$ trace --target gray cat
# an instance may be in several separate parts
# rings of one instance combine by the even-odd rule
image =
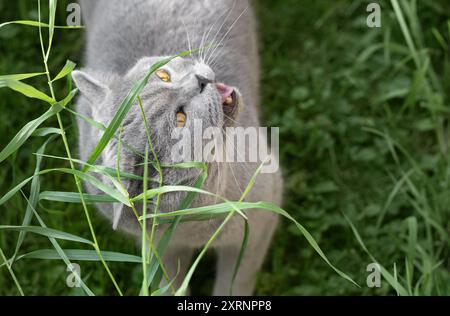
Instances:
[[[163,163],[171,163],[171,149],[176,141],[171,138],[172,130],[179,128],[192,131],[194,120],[202,120],[202,128],[235,126],[248,127],[259,127],[258,108],[259,66],[255,19],[248,0],[99,0],[95,1],[81,0],[87,35],[86,69],[72,73],[74,80],[81,93],[77,106],[80,113],[106,125],[111,121],[119,105],[136,81],[143,78],[152,64],[168,56],[213,43],[207,49],[183,58],[176,58],[151,77],[141,96],[157,157]],[[251,210],[246,212],[250,225],[249,243],[231,292],[235,295],[252,295],[257,276],[277,225],[278,217],[266,211]],[[193,252],[207,241],[223,221],[215,220],[183,223],[179,225],[163,258],[170,277],[174,278],[180,261],[180,271],[174,283],[175,288],[180,285],[191,262]],[[213,244],[218,254],[217,274],[213,295],[229,295],[232,276],[243,238],[244,220],[236,215]],[[218,163],[209,163],[209,175],[204,189],[235,201],[239,200],[248,183],[258,167],[259,163]],[[122,142],[144,153],[148,142],[144,124],[137,102],[123,122]],[[260,175],[246,201],[267,201],[280,205],[282,196],[282,180],[279,172]],[[133,211],[121,205],[98,204],[99,211],[112,221],[114,227],[140,237],[141,231]],[[79,147],[81,158],[86,161],[102,136],[102,132],[79,119]],[[198,170],[165,168],[163,175],[164,185],[192,184],[199,175]],[[120,158],[120,170],[143,175],[142,158],[121,145]],[[113,139],[95,164],[117,168],[118,144]],[[171,193],[162,196],[159,211],[164,212],[176,211],[186,193]],[[142,192],[142,182],[130,180],[123,182],[132,197]],[[216,198],[202,195],[196,198],[191,207],[221,203]],[[88,193],[101,194],[95,187],[88,186]],[[157,179],[159,174],[149,167],[150,176]],[[164,228],[160,226],[157,233],[159,238]]]

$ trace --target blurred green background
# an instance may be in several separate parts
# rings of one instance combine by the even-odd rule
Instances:
[[[429,295],[450,295],[450,163],[449,159],[450,25],[450,2],[446,0],[399,1],[407,29],[402,29],[391,1],[378,1],[382,10],[382,28],[368,28],[366,24],[368,1],[335,1],[263,0],[254,2],[260,25],[262,68],[262,113],[267,126],[279,126],[281,130],[281,155],[286,185],[284,208],[310,231],[332,262],[360,284],[358,288],[336,275],[310,247],[294,226],[284,221],[279,229],[259,279],[256,295],[393,295],[397,292],[384,278],[380,289],[366,287],[367,265],[373,261],[361,246],[345,218],[344,213],[358,230],[367,248],[381,265],[393,275],[395,271],[399,282],[412,294]],[[13,25],[0,28],[0,75],[43,71],[37,28]],[[12,267],[27,295],[81,294],[65,286],[66,268],[62,261],[22,260]],[[0,148],[4,147],[22,126],[45,111],[43,102],[32,101],[7,89],[0,89]],[[32,138],[15,156],[0,164],[0,196],[4,195],[16,184],[33,174],[36,152],[44,139]],[[45,202],[39,205],[39,211],[47,226],[89,238],[86,221],[80,206]],[[82,63],[83,30],[57,30],[49,63],[52,73],[59,71],[67,59]],[[109,224],[96,214],[95,223],[101,249],[136,254],[140,251],[132,240],[112,231]],[[0,22],[23,19],[37,20],[36,1],[14,1],[0,0]],[[101,265],[96,263],[81,263],[82,275],[95,293],[103,295],[115,294],[114,288]],[[125,294],[136,295],[141,279],[141,265],[117,263],[111,266]],[[5,205],[0,206],[0,225],[21,225],[27,202],[18,194]],[[214,273],[214,258],[211,254],[194,275],[193,294],[209,294]],[[72,176],[53,174],[42,178],[43,190],[76,191]],[[28,234],[20,253],[52,247],[47,239]],[[6,268],[0,269],[0,295],[18,295],[17,291]],[[9,258],[13,253],[18,233],[0,233],[0,246]],[[76,147],[76,125],[66,111],[64,117],[72,147]],[[65,24],[67,1],[58,1],[57,25]],[[62,142],[56,141],[49,146],[48,154],[64,155]],[[26,81],[44,91],[48,88],[43,78]],[[46,159],[43,168],[64,166],[63,162]],[[59,98],[68,93],[65,83],[61,81],[56,90]],[[63,247],[74,248],[72,244],[60,242]],[[409,46],[404,34],[410,34]],[[57,126],[51,120],[45,126]],[[43,13],[48,11],[43,1]]]

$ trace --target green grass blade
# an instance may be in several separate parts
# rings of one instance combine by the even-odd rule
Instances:
[[[387,200],[385,204],[378,217],[376,226],[378,230],[380,228],[383,222],[385,216],[395,198],[399,193],[401,189],[402,189],[406,182],[408,177],[409,177],[413,174],[415,170],[410,170],[398,181],[396,183]]]
[[[39,194],[39,200],[43,200],[50,201],[66,203],[73,203],[80,204],[82,203],[80,195],[78,192],[64,192],[50,191],[46,191]],[[97,203],[117,203],[117,200],[107,195],[97,195],[83,194],[84,201],[88,204]]]
[[[237,208],[244,209],[243,205],[253,209],[260,209],[273,212],[282,216],[288,219],[293,222],[309,243],[313,248],[328,265],[338,274],[345,279],[358,286],[356,282],[346,274],[335,267],[329,260],[323,252],[320,247],[310,233],[299,223],[290,215],[286,211],[271,203],[263,202],[256,203],[240,204],[234,206]]]
[[[4,204],[10,199],[34,178],[35,177],[31,177],[24,180],[8,192],[0,199],[0,206]]]
[[[103,124],[92,119],[71,109],[69,108],[65,108],[65,110],[79,118],[86,122],[90,125],[100,130],[105,131],[106,129],[106,128]]]
[[[22,224],[22,226],[29,226],[31,222],[33,214],[33,209],[36,209],[39,199],[40,185],[40,181],[39,174],[42,160],[42,156],[37,156],[36,161],[36,165],[33,178],[31,183],[30,196],[28,200],[27,206]],[[17,256],[24,239],[26,235],[25,231],[20,232],[13,258]],[[56,137],[51,137],[39,148],[38,153],[43,154],[48,144],[53,141]]]
[[[0,81],[4,80],[8,80],[19,81],[35,77],[39,76],[46,75],[45,71],[40,73],[36,73],[18,74],[6,75],[0,76]]]
[[[176,192],[190,192],[199,194],[212,196],[220,199],[224,201],[229,204],[231,208],[232,208],[237,212],[243,217],[246,218],[245,214],[242,213],[239,209],[235,207],[235,204],[231,202],[216,194],[200,189],[194,187],[182,186],[163,186],[158,188],[152,189],[147,191],[145,195],[143,194],[139,195],[131,200],[134,202],[143,200],[144,199],[151,199],[156,196],[159,195]]]
[[[101,260],[98,255],[96,251],[92,250],[68,249],[63,249],[64,252],[69,260],[78,261],[85,261],[100,262]],[[58,260],[61,259],[60,255],[57,250],[51,249],[42,249],[18,256],[16,261],[24,259],[54,260]],[[137,256],[121,253],[105,251],[102,251],[102,254],[105,261],[111,262],[134,263],[141,263],[141,258]],[[4,265],[0,265],[0,269],[1,267]]]
[[[183,223],[188,222],[198,222],[216,220],[216,219],[220,220],[224,220],[226,216],[229,212],[226,212],[222,214],[209,214],[201,215],[185,216],[181,217],[180,223],[181,222]],[[156,219],[158,225],[171,224],[177,219],[177,217],[173,219]]]
[[[14,24],[28,26],[37,27],[48,28],[49,26],[48,24],[37,21],[27,20],[14,20],[16,21],[11,21],[0,24],[0,28],[1,28],[8,25],[12,25]],[[82,26],[54,26],[55,29],[80,29],[85,28]]]
[[[0,231],[8,231],[29,232],[40,235],[52,238],[70,241],[87,244],[92,245],[92,242],[86,239],[64,232],[53,229],[40,227],[36,226],[16,226],[0,225]]]
[[[19,149],[28,139],[39,127],[41,125],[50,118],[56,115],[63,110],[64,106],[66,106],[73,98],[77,91],[78,90],[72,90],[66,98],[59,102],[51,106],[50,109],[41,116],[25,125],[19,132],[10,142],[0,153],[0,163],[2,162]]]
[[[409,49],[412,55],[417,67],[420,68],[421,63],[420,62],[420,58],[415,45],[407,24],[404,18],[404,16],[398,2],[398,0],[391,0],[391,3],[393,7],[396,16],[406,41]]]
[[[180,287],[175,294],[177,296],[186,294],[187,289],[188,285],[192,276],[201,260],[206,253],[206,252],[215,240],[235,214],[237,212],[241,214],[247,222],[247,219],[240,209],[233,206],[233,209],[227,216],[212,236],[206,243],[189,270],[187,274]],[[260,173],[265,162],[263,162],[256,171],[250,181],[242,195],[239,202],[243,202],[246,197],[253,187],[257,177]],[[246,239],[248,235],[248,231],[244,231],[244,238],[236,264],[238,264],[242,258],[245,252],[246,243]],[[234,274],[231,283],[231,287],[233,286]],[[235,272],[237,275],[237,270]]]
[[[130,204],[128,198],[118,191],[105,184],[100,180],[95,177],[77,170],[75,170],[64,168],[57,168],[53,169],[49,169],[40,171],[37,175],[42,175],[54,172],[59,172],[63,173],[70,174],[77,176],[82,180],[88,182],[92,185],[100,190],[112,198],[116,199],[116,202],[120,202],[130,207]],[[0,199],[0,205],[5,203],[14,195],[19,191],[28,183],[34,178],[31,177],[23,181],[11,190]]]
[[[339,275],[343,278],[350,282],[359,287],[359,285],[351,278],[346,274],[334,266],[329,260],[323,252],[311,234],[299,223],[289,214],[284,210],[277,206],[271,203],[263,202],[258,202],[258,208],[273,212],[282,216],[288,219],[293,222],[306,239],[311,246],[330,267]],[[229,216],[225,220],[212,237],[200,254],[197,259],[192,266],[185,279],[182,285],[176,294],[181,295],[186,292],[187,287],[192,276],[202,256],[208,247],[211,242],[216,238],[218,233],[222,230],[232,216],[234,212],[231,212]],[[263,164],[262,164],[255,173],[243,194],[239,202],[241,202],[250,191],[256,179],[262,168]],[[236,205],[234,209],[239,209]],[[242,255],[243,255],[242,247],[241,249]]]
[[[60,257],[67,266],[67,267],[71,266],[71,263],[64,251],[58,243],[56,239],[49,236],[49,240],[59,255]],[[78,274],[79,273],[74,273],[77,279],[80,283],[82,288],[85,292],[87,294],[90,296],[95,296],[95,295],[92,291],[85,283]],[[46,225],[34,208],[32,206],[32,209],[34,213],[34,215],[38,221],[42,228],[47,229]],[[29,202],[25,195],[22,196],[27,200],[27,204]]]
[[[145,218],[142,224],[141,249],[142,265],[143,273],[142,284],[141,288],[143,289],[143,296],[149,296],[148,285],[148,278],[147,273],[148,269],[147,256],[147,241],[146,243],[147,235],[147,222]],[[148,176],[148,158],[149,150],[147,145],[146,147],[144,163],[144,169],[143,192],[145,196],[148,186],[147,180]],[[147,201],[148,200],[144,199],[142,205],[142,213],[144,217],[146,217],[147,211]],[[150,240],[151,244],[154,241]]]
[[[235,265],[231,282],[230,287],[230,296],[234,295],[233,294],[233,290],[234,284],[237,274],[238,274],[241,263],[248,245],[249,232],[249,228],[248,221],[245,221],[244,232],[243,240],[240,249],[238,257]]]
[[[24,293],[20,284],[13,270],[12,269],[11,265],[6,258],[4,253],[2,249],[0,247],[0,256],[4,263],[5,264],[0,265],[0,267],[4,265],[6,265],[9,272],[19,292],[21,296],[24,296]]]
[[[57,81],[67,76],[68,75],[75,69],[76,65],[75,63],[69,60],[68,59],[64,67],[52,81],[53,82]]]
[[[178,263],[177,272],[174,278],[166,285],[156,290],[151,293],[151,296],[161,296],[168,292],[173,285],[174,281],[175,281],[179,274],[179,269],[180,269],[179,265],[179,261]]]
[[[418,243],[418,222],[416,217],[413,216],[406,219],[406,224],[408,228],[408,238],[407,257],[405,260],[406,264],[407,278],[407,284],[409,293],[412,295],[412,284],[414,277],[414,262],[416,258],[416,247]]]
[[[204,246],[202,250],[194,262],[191,266],[184,279],[180,287],[175,294],[177,296],[182,296],[186,294],[190,281],[198,265],[208,249],[218,236],[223,230],[229,221],[234,215],[236,211],[231,211],[228,215],[209,240]]]
[[[117,201],[122,203],[128,206],[131,206],[127,197],[121,192],[107,185],[103,182],[95,177],[78,170],[69,169],[65,168],[58,168],[56,169],[51,169],[45,170],[40,172],[40,174],[44,174],[52,172],[60,172],[74,175],[78,177],[82,180],[88,182],[103,192],[111,197],[115,198]]]
[[[0,79],[0,88],[5,87],[7,87],[26,96],[26,97],[31,98],[38,99],[46,102],[50,104],[52,104],[56,102],[54,99],[30,85],[29,85],[17,80],[5,79]]]
[[[386,280],[393,288],[397,290],[399,294],[403,296],[407,296],[409,294],[408,293],[404,287],[402,286],[397,282],[396,283],[395,277],[390,274],[382,265],[378,263],[379,266],[381,270],[380,272]],[[356,228],[350,220],[345,214],[344,216],[345,218],[352,230],[354,235],[364,251],[366,252],[373,262],[377,262],[377,261],[370,252],[367,248],[362,239]]]
[[[72,158],[73,159],[51,155],[41,155],[44,157],[68,161],[71,161],[78,164],[82,166],[88,166],[91,170],[89,171],[107,176],[110,180],[115,181],[113,178],[117,176],[118,170],[114,168],[96,165],[89,165],[82,161],[81,160]],[[121,178],[124,178],[141,181],[143,180],[143,177],[138,175],[127,172],[120,171]],[[148,178],[148,181],[158,183],[158,181],[152,178]]]
[[[51,50],[54,35],[55,19],[57,5],[57,1],[55,0],[49,0],[49,37],[47,53],[46,54],[45,58],[47,61]]]
[[[396,291],[398,297],[399,296],[400,296],[398,285],[399,285],[397,271],[396,263],[394,261],[394,277],[393,275],[394,281],[394,287]]]
[[[272,204],[264,202],[227,202],[219,204],[212,205],[208,205],[200,207],[187,209],[182,209],[178,211],[170,212],[166,213],[150,214],[147,215],[147,218],[151,219],[152,218],[171,218],[180,216],[205,215],[216,215],[227,214],[233,209],[247,210],[252,209],[268,209],[274,206]],[[141,221],[145,216],[140,216]]]
[[[111,178],[117,176],[117,169],[109,167],[102,166],[96,165],[89,165],[81,160],[72,158],[72,159],[67,158],[58,156],[50,155],[41,155],[41,156],[53,159],[63,160],[67,161],[71,161],[78,164],[82,166],[88,166],[88,167],[93,170],[90,171],[101,174]],[[142,181],[144,177],[129,173],[120,171],[121,178],[125,178]],[[147,179],[154,182],[156,182],[156,180],[151,179]]]
[[[151,296],[161,296],[168,292],[172,286],[175,279],[174,279],[166,285],[156,290],[151,293]]]
[[[61,135],[61,130],[57,128],[40,128],[36,130],[33,132],[32,136],[37,137],[45,137],[47,136],[56,134],[57,135]]]
[[[176,228],[181,221],[182,217],[178,216],[173,220],[168,228],[164,232],[158,244],[157,249],[158,253],[163,256],[169,244],[173,234]],[[186,169],[194,168],[198,169],[202,171],[200,175],[195,183],[193,187],[201,189],[204,185],[208,176],[208,168],[206,164],[202,163],[187,163],[185,164],[180,164],[173,167],[176,168]],[[150,263],[148,273],[148,284],[151,284],[154,289],[158,287],[162,278],[161,268],[160,268],[158,260],[154,257],[153,257]],[[180,204],[179,209],[189,208],[198,193],[193,192],[189,192]],[[143,293],[143,289],[141,289],[141,294]]]

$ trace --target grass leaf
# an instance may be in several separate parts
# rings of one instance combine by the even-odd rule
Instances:
[[[70,74],[70,73],[75,69],[76,65],[75,63],[69,60],[67,60],[65,65],[61,71],[58,74],[52,81],[53,82],[54,82],[63,78]]]
[[[37,137],[44,137],[55,134],[60,135],[61,135],[61,130],[57,128],[40,128],[33,132],[32,136]]]
[[[58,113],[63,109],[59,104],[55,104],[46,112],[41,116],[25,125],[20,131],[0,153],[0,163],[2,162],[19,149],[34,132],[41,124]]]
[[[39,194],[39,200],[43,200],[59,202],[66,203],[82,203],[80,195],[78,192],[64,192],[50,191],[46,191]],[[108,195],[97,195],[83,194],[84,201],[88,204],[97,203],[117,203],[116,199]]]
[[[36,161],[36,165],[33,178],[31,184],[30,194],[27,205],[24,218],[22,222],[22,226],[29,226],[31,222],[33,214],[33,210],[35,210],[37,206],[39,199],[40,185],[40,181],[39,174],[42,160],[42,156],[37,156]],[[17,242],[15,251],[13,257],[14,258],[16,257],[26,235],[26,231],[21,231]],[[48,144],[53,141],[56,137],[51,137],[39,148],[38,153],[43,154]]]
[[[46,102],[50,104],[52,104],[56,102],[51,97],[40,91],[30,85],[29,85],[17,80],[7,79],[0,79],[0,88],[5,87],[7,87],[24,95],[30,98],[38,99]]]
[[[40,174],[44,174],[52,172],[60,172],[74,175],[80,178],[80,179],[89,183],[117,201],[122,203],[128,206],[131,206],[127,197],[117,190],[107,185],[103,182],[95,177],[78,170],[74,170],[65,168],[57,168],[55,169],[48,169],[40,172]]]
[[[52,237],[49,237],[49,240],[52,244],[59,255],[60,257],[66,265],[68,267],[72,266],[71,262],[70,261],[64,251],[58,243],[56,239]],[[85,292],[87,294],[90,296],[95,296],[91,289],[87,286],[78,273],[74,273],[75,276],[80,283],[82,288]],[[34,208],[31,206],[32,209],[35,216],[42,228],[47,229],[46,225]],[[24,194],[24,197],[27,201],[28,205],[30,203]]]
[[[401,285],[399,284],[394,276],[392,276],[390,272],[384,268],[381,264],[377,263],[381,269],[381,273],[388,283],[395,289],[396,289],[397,293],[402,296],[407,296],[408,294],[407,290]],[[377,262],[373,256],[367,248],[362,239],[356,228],[347,216],[344,215],[344,216],[351,228],[357,240],[363,249],[369,256],[373,262]]]
[[[57,1],[55,0],[49,0],[49,37],[47,53],[46,54],[45,58],[47,61],[51,50],[54,35],[55,19],[57,5]]]
[[[28,26],[37,27],[48,28],[49,26],[48,24],[37,21],[27,20],[14,20],[16,21],[11,21],[0,24],[0,28],[1,28],[8,25],[12,25],[14,24]],[[54,26],[55,29],[80,29],[85,28],[82,26]]]
[[[19,81],[39,76],[46,75],[45,71],[40,73],[32,73],[22,74],[4,75],[0,76],[0,82],[3,80],[8,80]]]
[[[158,244],[157,249],[158,253],[163,256],[169,244],[175,230],[179,223],[181,222],[182,218],[181,216],[177,216],[170,224],[170,225],[164,232]],[[196,181],[193,187],[201,189],[204,185],[208,176],[208,168],[206,164],[202,163],[189,163],[179,164],[172,167],[177,168],[186,169],[195,168],[201,170],[201,174]],[[148,278],[148,284],[151,284],[151,286],[157,288],[159,285],[162,278],[161,268],[160,268],[158,260],[154,257],[153,257],[150,263],[147,274]],[[188,192],[187,195],[179,205],[178,209],[182,209],[189,208],[198,193],[194,192]],[[141,294],[143,294],[143,289],[141,289]]]
[[[54,169],[48,169],[40,171],[37,175],[42,175],[54,172],[60,172],[77,176],[82,180],[88,182],[92,185],[108,195],[110,197],[116,200],[116,202],[120,202],[130,207],[130,204],[128,198],[118,191],[105,184],[100,180],[95,177],[85,173],[78,170],[74,170],[65,168],[56,168]],[[11,190],[0,199],[0,205],[3,205],[5,203],[28,183],[34,178],[30,177],[31,178],[26,179],[19,184]],[[54,195],[52,196],[55,198],[57,197]]]
[[[96,251],[92,250],[68,249],[63,249],[64,252],[69,260],[78,261],[92,261],[97,262],[101,261]],[[52,260],[57,260],[61,259],[60,255],[57,250],[51,249],[42,249],[18,256],[16,260],[29,259]],[[102,254],[105,261],[112,262],[133,263],[137,263],[141,262],[141,258],[137,256],[121,253],[105,251],[102,251]],[[0,264],[0,269],[2,266]]]
[[[81,243],[92,245],[92,242],[86,239],[61,231],[53,229],[40,227],[36,226],[16,226],[0,225],[0,231],[12,231],[25,232],[29,232],[48,237],[58,239],[71,241]]]

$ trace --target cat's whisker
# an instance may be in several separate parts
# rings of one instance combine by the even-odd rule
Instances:
[[[187,26],[186,25],[184,21],[184,19],[181,19],[184,26],[187,38],[189,52],[193,53],[192,52],[192,49],[190,37]]]
[[[196,56],[197,56],[196,60],[199,62],[201,62],[202,57],[201,56],[201,40],[202,38],[199,33],[198,34],[194,34],[196,35],[195,38],[197,39],[198,37],[198,41],[196,40]],[[201,27],[201,22],[199,19],[196,24],[198,24],[197,25],[196,29],[199,30],[203,27]]]
[[[234,172],[232,164],[226,164],[228,165],[232,175],[237,187],[241,193],[241,195],[243,194],[243,190],[240,186],[236,176]],[[228,141],[227,137],[225,135],[225,139],[227,146],[229,145],[227,141]],[[222,130],[224,130],[223,127]],[[224,132],[225,134],[225,131]],[[244,168],[245,170],[245,167]]]
[[[251,173],[247,167],[246,168],[245,164],[242,163],[238,164],[242,167],[244,171],[246,176],[250,179],[251,177]],[[229,164],[231,171],[233,168],[233,163],[229,163],[228,166]],[[235,175],[233,173],[234,178],[236,179]],[[241,191],[242,193],[242,189],[238,186]]]
[[[236,5],[237,1],[238,0],[234,0],[233,4],[230,10],[228,10],[226,14],[227,14],[223,21],[221,25],[215,34],[211,42],[211,43],[215,43],[217,37],[222,30],[222,29],[233,11]],[[208,56],[207,54],[208,60],[211,55],[208,53],[211,53],[212,49],[212,47],[211,46],[207,53],[209,54]]]
[[[243,192],[243,190],[240,186],[236,176],[234,172],[232,164],[228,164],[229,167],[235,182],[237,187],[241,193],[241,197],[244,193]]]
[[[224,17],[226,18],[223,21],[222,24],[218,30],[214,38],[210,44],[209,42],[209,47],[208,47],[204,50],[203,61],[204,61],[207,56],[208,52],[210,51],[213,46],[215,39],[220,31],[223,27],[227,20],[229,15],[232,11],[235,5],[237,0],[235,0],[235,1],[231,9],[226,11],[226,12],[219,17],[212,25],[208,32],[207,37],[206,35],[206,40],[208,40],[211,33],[211,32],[216,25],[216,23],[221,21]],[[227,15],[227,17],[226,17],[225,16]]]
[[[240,19],[247,11],[249,8],[249,6],[247,6],[242,12],[235,20],[228,30],[224,35],[218,45],[212,52],[210,56],[207,61],[208,64],[211,58],[217,50],[217,49],[223,42],[230,33],[234,28],[234,27]],[[220,54],[218,54],[211,60],[214,60]]]
[[[219,66],[219,62],[217,59],[213,61],[208,64],[211,68],[217,68],[222,69],[223,67],[223,65],[219,67],[218,64]]]
[[[210,55],[215,57],[211,59],[212,58],[208,58],[208,64],[210,60],[213,61],[220,55],[220,51],[217,52],[216,56],[213,55],[217,50],[217,49],[224,41],[233,29],[236,24],[249,8],[250,7],[246,7],[242,12],[236,19],[222,38],[217,46]]]
[[[229,116],[224,113],[225,118],[226,118],[237,124],[240,124],[238,122]]]
[[[204,62],[204,58],[203,54],[205,49],[203,46],[204,46],[205,38],[207,31],[205,30],[202,37],[199,49],[199,58],[201,62]]]
[[[202,39],[201,46],[201,53],[202,51],[201,58],[204,63],[206,56],[206,54],[210,48],[210,47],[207,48],[203,47],[205,44],[205,40],[207,41],[212,31],[216,25],[216,23],[220,21],[227,13],[229,11],[226,11],[223,15],[219,16],[221,17],[215,21],[211,26],[206,34],[206,38],[205,35],[205,33]]]
[[[219,61],[214,61],[216,62],[209,64],[211,65],[210,67],[214,69],[215,69],[216,72],[224,68],[224,65],[223,64],[218,62]]]

